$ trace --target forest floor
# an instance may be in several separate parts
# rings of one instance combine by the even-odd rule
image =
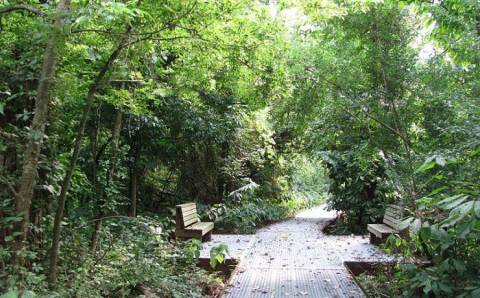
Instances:
[[[230,282],[230,286],[225,293],[224,298],[252,297],[364,297],[363,293],[346,268],[343,262],[381,262],[392,261],[393,257],[386,255],[377,247],[369,244],[367,236],[332,236],[322,233],[323,228],[335,218],[335,212],[326,211],[324,205],[301,212],[296,217],[259,229],[255,235],[238,237],[232,236],[214,235],[213,244],[223,242],[221,237],[226,237],[224,243],[231,246],[230,250],[233,257],[240,259],[239,267]],[[206,248],[212,245],[208,243]]]

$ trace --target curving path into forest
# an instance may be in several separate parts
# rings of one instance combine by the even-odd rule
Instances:
[[[335,212],[326,211],[324,205],[300,213],[294,218],[271,225],[261,229],[256,233],[251,246],[240,262],[240,267],[237,273],[232,277],[231,284],[223,297],[228,298],[275,297],[365,297],[342,263],[345,261],[372,261],[387,260],[391,258],[381,252],[378,248],[368,243],[368,238],[360,236],[329,236],[321,232],[322,228],[335,217]]]

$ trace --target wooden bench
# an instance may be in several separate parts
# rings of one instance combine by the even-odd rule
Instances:
[[[367,228],[370,234],[370,243],[374,244],[378,244],[382,242],[391,234],[397,234],[401,232],[399,228],[399,224],[401,223],[403,215],[403,208],[397,205],[387,205],[383,219],[383,224],[368,224]]]
[[[177,238],[181,238],[185,239],[194,238],[207,241],[211,240],[211,234],[214,227],[214,222],[200,222],[197,212],[196,205],[195,203],[184,203],[176,206],[176,226],[175,235]]]

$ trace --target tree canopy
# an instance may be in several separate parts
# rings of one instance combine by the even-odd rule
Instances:
[[[194,0],[23,1],[5,0],[0,2],[0,292],[67,297],[134,297],[139,285],[146,285],[168,297],[201,297],[211,275],[195,266],[196,243],[174,241],[174,205],[196,201],[202,218],[213,220],[221,232],[250,233],[262,224],[282,219],[322,201],[344,214],[343,228],[350,233],[365,233],[367,223],[380,222],[387,204],[396,203],[406,207],[410,239],[390,242],[407,255],[426,260],[431,265],[401,269],[406,282],[401,295],[477,297],[480,293],[479,275],[480,187],[480,82],[480,2],[472,0],[415,1],[293,0],[271,1],[237,0],[198,1]],[[172,256],[185,255],[179,262]],[[162,227],[160,235],[152,227]]]

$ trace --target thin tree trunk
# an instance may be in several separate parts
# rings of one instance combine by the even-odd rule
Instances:
[[[126,33],[116,48],[104,64],[94,80],[90,86],[88,93],[86,97],[86,101],[81,120],[75,140],[73,151],[68,169],[64,177],[58,201],[58,206],[56,211],[54,224],[52,244],[50,252],[50,257],[48,279],[50,285],[54,286],[56,279],[57,263],[58,257],[61,223],[65,206],[66,197],[70,184],[72,176],[80,151],[81,144],[86,124],[96,92],[101,88],[105,76],[113,64],[115,62],[128,41],[132,28],[130,25]]]
[[[116,114],[112,135],[112,155],[110,161],[110,168],[107,174],[106,181],[108,186],[114,179],[116,168],[116,163],[118,152],[118,147],[120,136],[122,124],[122,112],[118,107]],[[96,251],[99,237],[102,226],[102,219],[105,215],[104,209],[104,204],[106,200],[105,196],[106,196],[105,192],[101,193],[99,199],[97,221],[94,232],[91,242],[91,251],[92,255]]]
[[[61,29],[65,15],[69,12],[70,0],[63,0],[59,2],[56,11],[56,16],[50,36],[45,50],[41,73],[38,86],[33,119],[30,128],[30,135],[25,150],[24,160],[20,182],[20,187],[15,200],[17,212],[22,214],[23,218],[16,230],[21,233],[16,240],[14,246],[14,250],[17,254],[21,251],[23,244],[27,237],[27,231],[30,219],[30,209],[32,202],[34,188],[36,183],[37,169],[40,153],[44,138],[45,127],[47,122],[50,90],[55,72],[57,57],[57,46],[62,38]],[[18,257],[20,264],[23,264],[23,258]]]
[[[138,182],[138,173],[137,164],[140,158],[140,147],[139,149],[136,139],[138,138],[134,137],[133,144],[130,145],[134,148],[131,149],[133,154],[133,162],[131,166],[130,175],[130,199],[131,203],[130,207],[129,214],[132,217],[136,217],[137,213],[137,204]]]
[[[130,193],[131,202],[129,215],[132,217],[136,217],[137,213],[137,182],[138,184],[137,174],[136,170],[134,165],[134,167],[131,172],[130,182],[131,188],[130,190],[131,194]]]

